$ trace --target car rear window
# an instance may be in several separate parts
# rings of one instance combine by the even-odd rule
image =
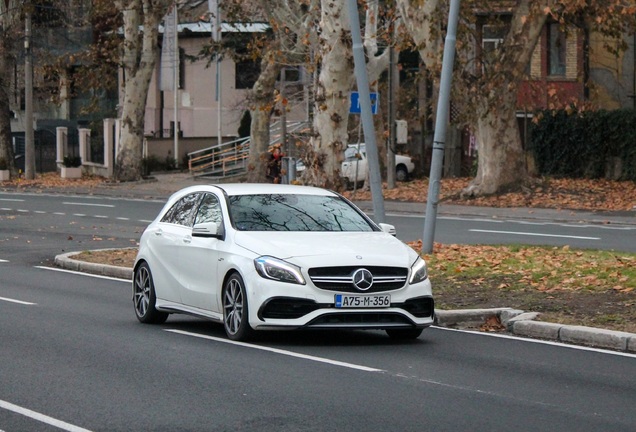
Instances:
[[[257,195],[238,195],[229,197],[229,209],[233,224],[238,230],[245,231],[373,231],[374,228],[363,215],[356,210],[346,201],[339,197],[311,195],[271,194],[259,194]]]

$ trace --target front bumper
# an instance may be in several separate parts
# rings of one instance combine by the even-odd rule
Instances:
[[[295,285],[266,280],[257,275],[251,275],[248,285],[248,297],[250,321],[251,327],[258,330],[275,329],[298,329],[302,328],[331,329],[341,328],[352,329],[369,329],[424,328],[434,324],[434,302],[429,279],[414,285],[406,284],[403,288],[385,292],[391,295],[391,303],[389,307],[377,308],[336,308],[335,295],[348,293],[325,290],[317,288],[309,281],[307,285]]]

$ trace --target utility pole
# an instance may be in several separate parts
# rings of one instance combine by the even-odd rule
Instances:
[[[387,189],[395,189],[396,185],[395,156],[394,149],[396,141],[396,97],[397,93],[396,78],[396,68],[395,49],[392,44],[389,48],[388,92],[388,119],[389,135],[387,149]]]
[[[25,130],[25,178],[31,180],[35,178],[35,152],[33,122],[33,70],[32,59],[31,36],[32,36],[31,5],[28,5],[26,9],[25,26],[25,40],[24,44],[25,50],[25,122],[24,126]]]
[[[379,161],[370,96],[369,83],[367,72],[365,55],[360,32],[360,24],[358,14],[358,6],[356,0],[348,0],[348,9],[352,38],[354,62],[354,70],[358,88],[362,122],[367,152],[369,176],[375,222],[380,223],[385,223],[385,211],[380,172]]]
[[[450,93],[456,45],[456,36],[459,13],[460,0],[451,0],[443,57],[440,85],[435,127],[431,168],[429,179],[429,184],[423,238],[422,253],[432,254],[439,196],[448,117]]]

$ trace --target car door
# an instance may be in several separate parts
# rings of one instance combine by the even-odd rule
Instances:
[[[345,158],[341,166],[341,176],[346,178],[350,181],[362,181],[365,179],[366,171],[366,159],[363,149],[358,150],[356,147],[351,146],[346,149],[344,156]]]
[[[217,297],[218,291],[221,283],[218,276],[219,246],[224,240],[211,237],[195,237],[191,235],[192,229],[187,243],[181,250],[180,259],[181,277],[183,286],[182,299],[185,305],[214,312],[220,312]],[[194,224],[210,222],[217,223],[221,237],[224,229],[222,212],[218,196],[213,193],[204,193],[195,216]]]
[[[188,236],[191,236],[192,224],[197,205],[201,197],[200,192],[187,195],[176,202],[164,215],[150,234],[151,238],[151,252],[153,256],[153,265],[151,269],[158,297],[170,301],[181,303],[182,299],[183,286],[181,274],[182,270],[178,260],[181,250],[187,243]]]

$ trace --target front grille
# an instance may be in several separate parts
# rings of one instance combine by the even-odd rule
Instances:
[[[311,268],[308,272],[311,279],[314,285],[319,288],[331,291],[354,293],[373,293],[396,290],[405,286],[408,275],[408,268],[376,266],[343,266],[341,267],[331,267]],[[353,276],[355,272],[362,268],[369,270],[373,277],[373,285],[367,290],[359,290],[353,283]]]
[[[413,323],[401,314],[397,313],[380,313],[368,312],[362,313],[340,312],[338,313],[333,313],[321,316],[310,322],[306,327],[315,328],[330,328],[335,327],[344,328],[348,327],[353,328],[363,328],[368,329],[392,327],[412,327]]]

